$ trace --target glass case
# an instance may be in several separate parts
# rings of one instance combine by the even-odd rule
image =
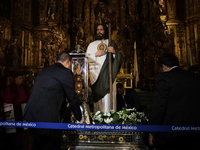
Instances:
[[[71,56],[73,61],[72,67],[72,71],[74,76],[75,90],[81,106],[82,116],[84,118],[85,122],[89,124],[90,122],[89,116],[90,110],[88,103],[88,60],[86,56],[85,55],[85,51],[81,50],[79,45],[78,45],[76,50],[75,50],[68,54],[72,55]]]

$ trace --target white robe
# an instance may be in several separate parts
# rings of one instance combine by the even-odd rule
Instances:
[[[101,42],[101,40],[97,40],[91,43],[90,43],[87,49],[86,55],[88,58],[89,67],[90,77],[90,83],[93,85],[96,81],[97,80],[102,67],[107,56],[107,54],[104,55],[100,57],[95,57],[95,53],[98,51],[97,48],[98,46]],[[94,104],[94,112],[98,111],[99,110],[105,113],[109,112],[111,108],[115,111],[116,111],[116,80],[113,84],[113,99],[110,104],[110,95],[109,93],[105,95],[102,99],[95,103]],[[108,39],[106,40],[104,40],[103,43],[105,43],[108,47]],[[103,80],[102,82],[104,82]]]

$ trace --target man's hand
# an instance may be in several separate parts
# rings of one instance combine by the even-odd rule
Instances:
[[[99,57],[105,55],[106,53],[106,51],[104,50],[99,50],[95,53],[95,57]]]
[[[81,121],[77,121],[77,123],[86,124],[85,120],[83,119],[79,120]]]
[[[156,146],[154,144],[155,140],[154,136],[150,134],[149,135],[149,145],[152,146]]]
[[[113,47],[111,46],[108,47],[108,52],[110,52],[114,54],[115,54],[115,51]]]

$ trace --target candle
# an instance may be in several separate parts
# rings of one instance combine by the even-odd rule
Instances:
[[[134,41],[134,49],[136,49],[136,41]]]
[[[27,48],[25,48],[25,66],[27,66],[27,56],[28,58]]]

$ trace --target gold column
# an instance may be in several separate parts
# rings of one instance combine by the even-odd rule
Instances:
[[[85,0],[85,4],[84,11],[85,15],[84,13],[85,19],[84,21],[85,25],[84,27],[85,31],[86,43],[88,43],[89,45],[90,41],[90,35],[89,37],[90,33],[90,0]]]
[[[126,43],[126,39],[124,33],[125,29],[126,17],[126,0],[120,0],[120,6],[119,11],[120,9],[120,14],[119,18],[120,18],[119,30],[121,31],[120,34],[119,41],[120,39],[120,47],[119,47],[121,50],[126,61],[127,56],[126,50],[128,49],[125,49]],[[121,68],[123,71],[121,71],[125,73],[126,66],[125,65],[126,62],[124,60],[124,62]]]
[[[64,9],[63,10],[63,23],[66,24],[68,23],[69,19],[69,0],[64,0],[63,5]]]
[[[64,0],[63,5],[64,9],[63,7],[63,21],[64,25],[63,26],[65,34],[65,37],[67,40],[66,39],[67,43],[65,43],[65,47],[68,48],[70,47],[70,39],[68,31],[69,27],[69,16],[70,18],[69,13],[69,0]]]
[[[18,19],[18,21],[22,20],[23,5],[23,0],[12,0],[11,5],[11,10],[12,10],[11,14],[11,18],[12,22],[17,21]]]
[[[38,66],[39,54],[39,41],[37,37],[34,37],[33,40],[34,43],[33,48],[33,66]]]
[[[168,14],[169,20],[173,20],[176,19],[176,0],[167,0],[167,8],[168,6],[167,11]]]
[[[119,17],[120,13],[120,4],[119,0],[116,2],[116,30],[119,30],[120,26],[120,21]]]
[[[200,13],[200,1],[198,0],[190,1],[192,0],[186,0],[186,24],[188,28],[188,39],[189,44],[188,48],[191,48],[192,58],[192,63],[195,64],[199,64],[199,35]],[[188,50],[189,52],[189,49]]]
[[[47,10],[47,5],[48,1],[44,0],[39,0],[39,26],[41,26],[45,25],[46,27],[45,23],[46,24]]]
[[[83,5],[84,0],[74,0],[75,2],[74,3],[75,15],[77,19],[81,19],[82,15]]]
[[[182,57],[183,59],[183,41],[184,43],[183,39],[184,27],[182,24],[179,24],[176,29],[178,30],[176,30],[177,34],[177,55],[180,61],[181,64],[183,61]]]
[[[91,13],[90,11],[91,15],[91,19],[90,24],[91,24],[90,29],[90,40],[93,41],[94,39],[93,38],[95,31],[94,26],[95,22],[95,18],[94,7],[94,1],[91,1]]]
[[[146,0],[142,0],[142,5],[143,3],[142,8],[143,11],[142,12],[144,19],[146,19],[148,14],[148,4]]]
[[[121,5],[120,10],[120,28],[119,28],[121,31],[124,31],[125,27],[126,19],[126,0],[120,0],[120,7]],[[124,36],[123,32],[121,32],[122,36],[121,34],[121,40],[122,44],[125,44],[126,40],[124,37]]]

